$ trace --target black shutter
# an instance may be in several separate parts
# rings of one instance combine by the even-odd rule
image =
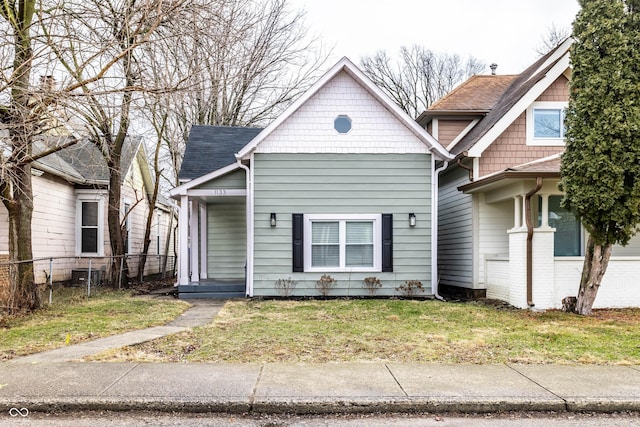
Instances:
[[[382,272],[393,272],[393,214],[382,214]]]
[[[292,214],[292,246],[293,272],[304,272],[304,231],[303,214]]]

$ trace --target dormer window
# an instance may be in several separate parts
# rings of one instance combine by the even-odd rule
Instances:
[[[564,146],[565,128],[564,123],[565,111],[567,106],[567,102],[536,102],[531,105],[527,111],[526,123],[527,127],[527,145],[550,146]]]

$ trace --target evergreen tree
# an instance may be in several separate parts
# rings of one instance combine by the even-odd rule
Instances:
[[[575,213],[589,234],[576,308],[578,314],[589,315],[603,276],[607,268],[613,244],[626,245],[637,231],[640,223],[640,9],[638,0],[580,0],[581,9],[573,25],[574,44],[571,51],[572,73],[569,104],[566,117],[566,150],[562,157],[562,187],[566,193],[564,205]]]

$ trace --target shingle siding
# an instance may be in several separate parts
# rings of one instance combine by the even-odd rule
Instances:
[[[341,72],[321,89],[296,111],[257,147],[256,153],[429,153],[428,148],[405,126],[400,125],[399,120],[366,90],[345,72]],[[334,128],[334,120],[339,115],[347,115],[352,121],[352,128],[347,134],[340,134]]]

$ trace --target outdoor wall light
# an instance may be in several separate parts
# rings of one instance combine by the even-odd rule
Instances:
[[[416,225],[416,215],[413,213],[409,213],[409,226],[411,227],[415,227]]]
[[[276,213],[272,213],[274,212],[270,213],[270,223],[271,227],[275,227],[276,225]]]

